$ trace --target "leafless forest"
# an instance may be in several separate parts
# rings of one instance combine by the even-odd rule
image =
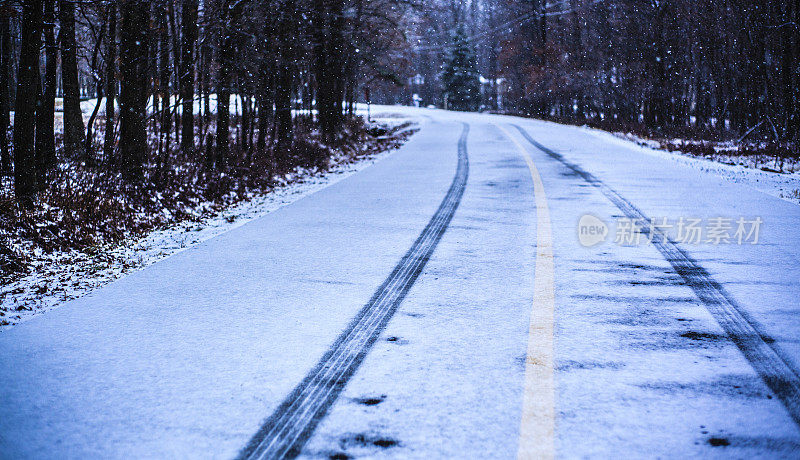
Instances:
[[[800,13],[797,2],[654,0],[435,0],[5,0],[0,5],[0,103],[3,234],[23,235],[43,247],[83,247],[165,223],[161,211],[168,208],[172,219],[186,217],[199,202],[225,203],[270,188],[275,176],[297,167],[324,169],[332,152],[378,151],[392,143],[384,131],[355,116],[358,103],[413,104],[460,110],[496,111],[655,136],[730,142],[777,157],[795,159],[800,135]],[[712,148],[701,143],[694,148],[702,154]]]

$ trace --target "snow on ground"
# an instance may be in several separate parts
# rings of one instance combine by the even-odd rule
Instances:
[[[277,179],[281,185],[268,194],[252,194],[248,200],[209,215],[196,222],[185,221],[165,229],[155,230],[143,237],[96,250],[90,253],[73,250],[47,254],[40,252],[32,255],[33,262],[30,273],[0,288],[0,332],[35,316],[57,307],[63,302],[80,297],[105,284],[251,221],[333,184],[381,160],[392,153],[392,149],[375,155],[366,156],[353,163],[347,163],[347,156],[333,157],[331,161],[332,167],[325,172],[297,167],[294,172]],[[411,119],[395,113],[373,116],[373,122],[394,127]],[[211,208],[211,203],[200,208]]]
[[[453,178],[460,124],[456,130],[429,129],[425,138],[414,134],[401,149],[359,172],[264,216],[129,275],[0,334],[0,367],[10,372],[0,372],[0,457],[102,457],[233,458],[274,406],[318,360],[399,261],[437,209]],[[29,380],[28,365],[47,370],[47,377]],[[55,428],[54,432],[29,427],[40,422]],[[54,392],[40,400],[39,390]],[[37,409],[29,409],[28,402],[40,403]],[[85,352],[78,351],[77,342],[83,342]],[[61,369],[50,373],[51,362]],[[88,445],[97,440],[99,450]]]
[[[623,139],[617,134],[593,128],[583,127],[585,131],[609,143],[619,145],[651,155],[671,160],[678,164],[684,165],[722,178],[730,182],[745,184],[760,191],[796,204],[800,204],[800,170],[792,173],[779,173],[758,169],[747,163],[746,159],[742,159],[740,164],[729,164],[676,151],[672,152],[657,149],[661,145],[656,141],[651,141],[628,135]]]
[[[584,126],[577,128],[594,136],[605,143],[625,147],[626,149],[669,160],[677,164],[683,165],[713,176],[720,177],[729,182],[747,185],[769,195],[780,198],[795,204],[800,204],[800,169],[790,173],[780,173],[762,170],[747,157],[726,157],[722,154],[720,159],[734,161],[739,164],[730,164],[711,159],[696,156],[676,151],[671,152],[659,149],[660,143],[656,141],[644,139],[627,133],[623,138],[620,133],[614,133]],[[397,116],[408,116],[414,112],[414,108],[404,107],[373,106],[382,111],[391,111]],[[562,129],[565,125],[552,122],[538,121],[541,123],[553,125],[554,129]],[[366,115],[366,105],[359,104],[359,114]],[[437,110],[427,111],[433,115],[437,114]]]
[[[269,215],[138,272],[40,318],[0,334],[0,408],[0,451],[15,457],[233,457],[320,359],[397,263],[436,210],[453,178],[461,122],[469,123],[470,178],[457,212],[413,288],[307,443],[300,458],[451,458],[488,453],[497,458],[513,458],[518,442],[530,314],[533,308],[538,230],[531,173],[523,157],[529,154],[544,184],[552,225],[555,293],[554,380],[556,385],[554,439],[557,457],[708,458],[795,458],[800,447],[800,434],[785,408],[718,323],[715,316],[654,246],[606,243],[587,248],[580,244],[575,226],[587,211],[608,223],[620,217],[621,209],[579,175],[510,131],[519,148],[494,124],[517,123],[535,139],[592,174],[649,216],[762,216],[765,228],[758,245],[698,245],[685,248],[764,329],[764,336],[797,362],[800,319],[797,309],[800,208],[740,184],[597,137],[578,128],[518,118],[418,110],[419,116],[431,118],[402,150],[362,172]],[[391,113],[405,115],[412,109],[392,108]]]
[[[79,297],[128,273],[140,269],[282,207],[361,170],[389,154],[385,152],[350,164],[341,164],[342,159],[333,159],[334,168],[324,174],[299,168],[292,174],[282,178],[283,185],[267,195],[254,195],[248,200],[204,218],[198,222],[184,222],[169,228],[154,231],[144,237],[91,253],[77,251],[57,252],[50,255],[34,254],[36,261],[28,275],[0,288],[0,331],[56,307],[61,303]],[[699,157],[657,149],[657,143],[636,138],[623,139],[616,134],[592,128],[580,128],[605,143],[623,146],[628,150],[666,159],[724,179],[730,182],[744,184],[768,194],[800,205],[800,172],[785,174],[771,172],[740,165],[727,164]],[[420,116],[420,112],[408,107],[372,105],[371,110],[373,121],[387,125],[397,125]],[[96,99],[81,102],[85,118],[93,110]],[[366,104],[358,104],[358,114],[367,116]],[[216,110],[214,94],[212,95],[212,110]],[[231,107],[232,113],[236,110],[233,97]],[[59,120],[63,113],[57,111],[56,115]]]

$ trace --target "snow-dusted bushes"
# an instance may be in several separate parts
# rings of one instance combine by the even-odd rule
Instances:
[[[0,195],[0,277],[6,280],[23,271],[36,253],[74,250],[89,251],[181,221],[199,219],[208,214],[257,194],[269,192],[275,184],[283,184],[287,174],[298,169],[313,171],[325,170],[332,164],[342,164],[398,145],[409,133],[405,125],[384,129],[379,136],[359,118],[349,120],[339,136],[329,143],[325,143],[311,121],[298,116],[295,122],[296,138],[290,149],[278,151],[268,148],[261,152],[236,142],[231,144],[228,166],[214,165],[208,161],[207,152],[201,151],[188,155],[175,148],[159,153],[157,138],[151,135],[144,183],[134,183],[127,181],[111,159],[98,158],[90,165],[77,159],[61,158],[58,166],[47,178],[47,186],[36,194],[32,209],[26,209],[14,200],[10,181],[4,182]],[[96,138],[102,140],[103,134],[100,128]]]

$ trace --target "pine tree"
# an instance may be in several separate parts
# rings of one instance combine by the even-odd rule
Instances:
[[[471,111],[477,110],[480,105],[480,79],[474,52],[469,43],[463,26],[459,26],[453,36],[452,48],[444,70],[442,78],[445,86],[445,97],[447,108],[452,110]]]

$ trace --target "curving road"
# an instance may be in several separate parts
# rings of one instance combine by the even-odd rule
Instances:
[[[377,457],[417,458],[682,457],[791,457],[800,454],[800,229],[799,206],[579,128],[511,117],[382,106],[376,110],[416,118],[422,129],[400,150],[361,172],[276,211],[122,279],[0,334],[0,458],[265,458],[288,457],[328,458]],[[700,236],[695,244],[682,225],[699,217]]]

